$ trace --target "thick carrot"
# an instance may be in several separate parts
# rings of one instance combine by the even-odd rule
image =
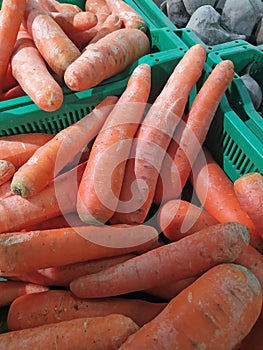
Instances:
[[[27,162],[24,163],[15,173],[11,184],[11,188],[14,193],[26,197],[31,196],[36,194],[43,190],[52,179],[69,163],[73,160],[74,156],[80,152],[97,134],[102,126],[118,98],[114,96],[108,96],[100,103],[88,114],[77,122],[60,131],[56,136],[37,149]]]
[[[123,21],[125,29],[126,28],[135,28],[141,30],[145,32],[147,31],[147,25],[143,17],[135,10],[132,7],[122,0],[106,0],[106,3],[110,9],[112,13],[116,15]]]
[[[111,12],[105,0],[86,0],[85,3],[85,10],[88,11],[92,12],[97,16],[98,20],[97,29],[99,30],[101,26],[107,18],[111,13]]]
[[[120,226],[94,226],[88,225],[86,226],[65,228],[59,229],[37,231],[5,233],[0,235],[0,275],[5,276],[15,276],[42,268],[60,266],[73,263],[110,257],[127,254],[133,252],[137,253],[151,249],[159,246],[157,230],[150,226],[143,225],[133,226],[124,225]]]
[[[52,12],[50,13],[51,17],[56,21],[64,31],[67,34],[73,31],[82,31],[87,30],[93,27],[97,24],[97,18],[95,14],[91,12],[82,11],[75,14],[76,13],[72,13]]]
[[[261,233],[263,237],[263,176],[258,172],[254,172],[243,175],[234,181],[234,191],[243,209],[249,216],[257,228]]]
[[[37,0],[37,3],[45,10],[49,12],[53,12],[72,13],[77,13],[82,11],[82,10],[78,5],[70,3],[65,2],[61,2],[54,0]]]
[[[9,330],[16,330],[30,328],[52,323],[56,323],[77,318],[106,316],[112,314],[121,314],[131,318],[138,326],[142,326],[146,323],[150,321],[161,312],[167,303],[155,303],[137,299],[125,298],[107,298],[95,300],[96,299],[82,299],[75,297],[69,290],[51,290],[43,293],[39,293],[32,296],[25,296],[17,298],[12,304],[9,310],[7,322]]]
[[[121,29],[122,25],[122,22],[118,16],[111,14],[105,19],[105,20],[98,31],[97,32],[95,36],[89,41],[88,45],[95,43],[102,38],[106,36],[106,35],[119,29]]]
[[[24,350],[45,350],[49,349],[64,350],[70,350],[75,349],[82,350],[86,349],[93,350],[116,350],[130,335],[138,330],[136,323],[126,316],[116,314],[102,317],[90,318],[83,318],[60,322],[58,323],[45,325],[29,329],[19,330],[5,333],[0,335],[0,350],[16,350],[19,343],[19,349]]]
[[[150,52],[150,44],[149,39],[145,33],[137,29],[132,29],[122,28],[120,29],[108,34],[97,42],[88,46],[77,59],[69,65],[65,72],[64,77],[65,82],[69,89],[80,91],[88,89],[97,85],[106,79],[122,71],[141,57]]]
[[[123,179],[125,171],[126,162],[129,157],[132,141],[142,119],[151,88],[151,67],[147,64],[139,64],[132,73],[128,81],[127,86],[114,107],[96,138],[92,147],[85,171],[80,184],[77,203],[77,211],[80,217],[84,222],[95,223],[100,222],[105,223],[112,217],[117,207]]]
[[[211,268],[193,283],[173,299],[163,311],[153,320],[139,330],[124,343],[119,350],[138,349],[142,343],[145,349],[165,350],[180,349],[188,350],[193,349],[233,349],[250,331],[259,316],[262,305],[262,289],[257,279],[248,269],[236,264],[225,263]]]
[[[1,44],[0,57],[0,93],[2,93],[4,85],[4,81],[7,73],[10,60],[13,49],[20,26],[24,15],[26,4],[26,0],[4,0],[1,2],[0,21],[0,40]]]
[[[27,95],[20,85],[16,85],[8,90],[1,93],[0,96],[0,101],[4,101],[9,100],[20,97]]]
[[[32,37],[37,48],[49,66],[58,76],[63,77],[64,73],[68,66],[80,56],[80,51],[51,16],[42,9],[35,0],[27,0],[25,14],[25,26],[27,30]]]
[[[20,296],[25,295],[27,295],[33,293],[38,293],[43,292],[48,290],[48,288],[47,287],[36,284],[24,282],[16,281],[0,281],[0,307],[7,306],[11,304],[14,300]]]
[[[37,133],[29,133],[27,134],[21,134],[5,136],[0,137],[0,159],[9,161],[14,164],[17,169],[29,159],[33,154],[39,146],[41,146],[51,139],[55,136],[51,134]]]
[[[152,105],[145,117],[136,135],[137,141],[132,145],[131,156],[127,163],[123,185],[120,197],[121,201],[112,219],[112,223],[118,222],[131,223],[142,223],[145,219],[152,204],[157,181],[163,159],[167,148],[175,130],[183,115],[191,90],[201,75],[206,56],[206,51],[204,45],[198,44],[191,47],[184,55],[174,69],[164,87]]]
[[[101,297],[117,295],[134,291],[145,290],[170,283],[173,281],[195,276],[200,274],[209,268],[221,262],[230,262],[235,260],[238,256],[247,247],[249,240],[249,236],[247,228],[240,224],[232,223],[214,225],[197,232],[178,241],[157,248],[112,267],[98,273],[93,274],[80,277],[70,283],[70,289],[76,296],[88,298]]]
[[[78,185],[86,164],[84,163],[59,176],[53,181],[43,190],[39,193],[29,198],[24,198],[18,195],[12,195],[0,201],[0,213],[1,217],[0,226],[0,233],[7,232],[18,231],[31,225],[33,225],[56,216],[69,213],[75,210],[77,197]]]
[[[176,200],[171,200],[162,205],[158,213],[158,224],[161,230],[168,239],[172,241],[176,241],[184,237],[200,230],[211,225],[217,224],[218,222],[214,217],[209,214],[206,210],[202,209],[193,203],[180,199],[174,199]]]
[[[4,183],[10,180],[13,176],[15,172],[15,167],[13,163],[9,161],[0,159],[0,186]]]
[[[190,178],[194,189],[201,204],[205,208],[208,213],[221,223],[232,221],[238,222],[246,226],[250,229],[251,240],[250,243],[255,247],[261,250],[263,249],[263,243],[260,238],[255,229],[255,227],[251,219],[243,209],[234,192],[234,185],[220,166],[213,158],[207,149],[203,148],[195,162],[192,169],[192,174]]]
[[[35,45],[33,40],[26,31],[20,30],[18,34],[16,43],[13,50],[11,61],[12,72],[14,76],[19,83],[24,92],[26,93],[39,108],[45,111],[50,112],[55,111],[61,107],[64,98],[62,88],[56,81],[50,73],[46,64]]]

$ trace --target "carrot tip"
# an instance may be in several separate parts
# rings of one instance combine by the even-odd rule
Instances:
[[[21,197],[26,197],[28,194],[28,192],[26,188],[17,184],[16,185],[12,185],[11,183],[11,189],[12,193],[14,193],[16,195],[23,196]]]

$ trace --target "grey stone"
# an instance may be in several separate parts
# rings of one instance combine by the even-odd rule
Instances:
[[[190,18],[190,16],[186,10],[183,0],[167,0],[166,2],[167,14],[168,18],[178,27],[180,28],[185,26]]]
[[[191,15],[200,7],[205,5],[209,5],[213,7],[215,5],[216,1],[217,0],[183,0],[183,2],[185,6],[187,12]]]
[[[254,78],[248,73],[241,76],[241,78],[247,89],[251,98],[251,100],[256,110],[258,110],[262,102],[262,91],[260,86]]]
[[[259,45],[263,44],[263,18],[262,16],[257,25],[256,33],[255,34],[256,40],[256,44]]]

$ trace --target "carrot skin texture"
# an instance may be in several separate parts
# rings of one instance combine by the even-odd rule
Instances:
[[[0,186],[11,179],[12,178],[14,174],[16,169],[15,168],[14,164],[9,161],[0,159]]]
[[[88,89],[97,85],[106,79],[122,71],[142,56],[148,54],[150,50],[150,43],[148,38],[145,33],[137,29],[128,29],[122,28],[109,34],[101,39],[97,42],[88,46],[77,59],[69,65],[65,72],[64,76],[65,84],[71,89],[75,91],[82,91]]]
[[[22,232],[4,233],[0,235],[0,268],[2,276],[18,276],[23,273],[33,271],[44,268],[64,265],[83,261],[99,259],[132,253],[140,253],[154,248],[159,245],[158,238],[158,233],[155,228],[146,225],[130,226],[125,225],[119,226],[94,226],[89,225],[85,226],[39,231]]]
[[[144,221],[152,204],[157,181],[165,153],[173,135],[174,131],[181,120],[191,91],[194,85],[198,80],[201,75],[206,56],[206,50],[200,43],[190,48],[179,62],[160,93],[147,113],[136,135],[136,142],[133,143],[130,160],[128,160],[122,189],[120,197],[121,201],[110,223],[116,223],[120,222],[132,224],[136,223],[139,224]],[[135,209],[125,210],[125,206]]]
[[[11,184],[11,188],[14,193],[23,197],[29,197],[35,195],[45,188],[48,184],[74,157],[79,152],[95,137],[104,123],[113,106],[117,100],[117,97],[113,96],[108,96],[87,115],[75,123],[62,130],[49,141],[37,149],[27,162],[20,167],[15,173]]]
[[[0,341],[0,349],[4,350],[8,349],[13,350],[17,349],[17,343],[21,350],[33,350],[37,349],[42,350],[46,349],[69,350],[75,349],[82,350],[86,349],[93,350],[115,350],[133,333],[137,331],[139,327],[129,318],[122,315],[108,315],[110,316],[91,318],[82,318],[45,325],[29,329],[25,329],[1,334]]]
[[[0,92],[2,93],[4,85],[4,80],[7,73],[14,44],[15,44],[17,35],[23,18],[26,6],[26,0],[3,0],[2,3],[0,15],[0,40],[1,44],[0,61]]]
[[[120,298],[88,299],[82,299],[75,297],[69,290],[51,290],[44,293],[39,293],[31,297],[24,296],[16,299],[12,304],[8,313],[8,329],[13,331],[16,330],[37,327],[45,324],[56,323],[73,319],[87,317],[97,317],[106,316],[112,314],[121,314],[129,317],[140,327],[154,318],[166,305],[166,303],[155,303],[137,299]]]
[[[262,305],[262,289],[256,277],[247,269],[239,265],[226,263],[220,264],[210,269],[173,299],[163,311],[153,320],[139,330],[124,343],[119,350],[137,349],[140,344],[144,344],[145,349],[159,350],[164,349],[170,350],[175,349],[179,349],[190,350],[199,348],[224,350],[234,348],[250,331],[259,316]]]
[[[121,29],[122,25],[122,22],[118,16],[111,14],[105,19],[105,20],[98,31],[97,32],[95,36],[89,41],[88,45],[95,43],[100,39],[104,37],[108,34],[117,30]]]
[[[106,222],[112,217],[117,207],[125,171],[126,163],[129,157],[132,141],[142,119],[145,108],[149,97],[151,86],[151,67],[147,64],[141,64],[135,68],[131,75],[124,91],[108,116],[103,126],[97,136],[93,144],[89,158],[79,187],[77,203],[77,211],[82,221],[90,223]]]
[[[61,4],[59,1],[53,0],[37,0],[37,2],[42,8],[48,12],[53,12],[72,13],[74,14],[82,11],[82,9],[78,6],[74,4],[70,3],[62,2]]]
[[[138,256],[98,273],[80,277],[70,283],[70,289],[77,297],[92,298],[97,298],[122,294],[142,290],[146,290],[158,286],[167,284],[173,281],[195,276],[200,274],[218,263],[234,261],[238,256],[245,249],[249,242],[249,237],[248,230],[245,226],[235,223],[214,225],[195,233],[180,240],[151,250],[142,255]]]

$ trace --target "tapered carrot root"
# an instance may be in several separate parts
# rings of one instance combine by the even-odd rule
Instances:
[[[138,349],[142,343],[145,349],[165,349],[169,350],[176,349],[232,349],[243,340],[250,331],[259,316],[262,305],[262,289],[256,277],[247,269],[239,265],[238,264],[221,264],[210,269],[172,300],[164,310],[153,320],[139,330],[124,343],[119,350]]]
[[[34,43],[34,42],[26,31],[20,30],[18,34],[16,43],[12,54],[11,61],[12,72],[14,76],[19,83],[24,92],[28,95],[39,108],[45,111],[51,112],[60,108],[63,102],[63,92],[61,87],[49,72],[45,62],[39,52]]]
[[[77,298],[69,290],[51,290],[44,293],[38,293],[31,297],[25,296],[19,298],[14,301],[11,306],[8,313],[8,326],[9,330],[16,330],[30,328],[52,323],[56,323],[73,319],[85,317],[93,317],[106,316],[112,314],[121,314],[131,318],[138,326],[142,326],[153,319],[166,305],[166,303],[153,303],[137,299],[121,298],[106,298],[97,300],[83,299]]]
[[[88,47],[82,52],[81,56],[69,65],[65,72],[64,79],[67,86],[71,89],[76,91],[80,91],[88,89],[97,85],[106,79],[122,71],[142,56],[150,52],[150,43],[148,38],[145,33],[137,29],[128,29],[122,28],[111,33]]]
[[[25,295],[33,293],[38,293],[43,292],[48,290],[48,288],[40,285],[25,282],[13,281],[1,281],[0,284],[0,307],[9,305],[17,298],[23,295]]]
[[[157,248],[112,267],[98,273],[93,274],[80,277],[70,283],[70,290],[78,297],[92,298],[118,295],[140,290],[145,290],[170,283],[173,281],[195,276],[200,274],[218,263],[234,261],[247,247],[249,240],[249,236],[247,228],[241,224],[233,223],[214,225],[195,233],[180,240]]]
[[[14,175],[11,185],[11,188],[14,193],[23,197],[27,197],[35,195],[45,188],[48,184],[67,164],[71,162],[78,153],[96,136],[106,119],[118,98],[114,96],[108,96],[87,115],[77,122],[62,130],[53,138],[42,146],[38,148],[26,163],[18,169]]]
[[[0,159],[0,186],[4,183],[11,179],[14,174],[16,169],[15,168],[14,164],[9,161]]]
[[[131,151],[131,156],[127,163],[123,185],[120,197],[120,202],[116,211],[111,220],[112,223],[142,223],[145,219],[153,202],[154,195],[157,181],[166,150],[173,136],[175,130],[182,118],[191,90],[201,75],[206,56],[206,51],[204,46],[198,44],[191,47],[185,54],[179,62],[160,93],[146,115],[136,135],[136,142],[134,142]]]
[[[93,350],[105,349],[106,350],[117,350],[123,342],[132,334],[138,330],[138,325],[128,317],[121,315],[111,315],[102,317],[74,319],[53,324],[45,325],[33,328],[9,332],[1,335],[0,342],[0,350],[16,350],[18,343],[21,350],[33,350],[37,349],[42,350],[50,349],[67,350],[77,349],[82,350],[86,349]]]
[[[79,188],[77,206],[77,211],[80,217],[84,222],[95,223],[101,222],[105,223],[112,217],[117,207],[122,185],[126,163],[129,157],[132,141],[141,121],[149,97],[151,86],[151,67],[147,64],[141,64],[135,68],[130,77],[126,87],[103,126],[95,140]]]
[[[94,226],[89,225],[79,227],[25,232],[3,233],[0,238],[0,274],[3,276],[18,276],[21,274],[43,268],[59,266],[83,261],[99,259],[132,253],[137,253],[149,250],[159,246],[158,237],[158,233],[155,228],[146,225],[132,226]]]
[[[158,222],[159,226],[164,234],[168,239],[172,241],[176,241],[184,237],[200,230],[211,225],[217,224],[219,222],[206,211],[194,204],[184,200],[176,199],[167,202],[161,207],[158,213]]]

